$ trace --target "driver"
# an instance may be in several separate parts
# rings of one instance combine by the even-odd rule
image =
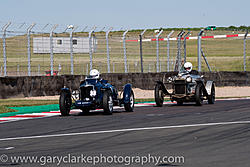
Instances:
[[[188,73],[190,73],[192,70],[192,63],[188,62],[187,61],[184,65],[184,70]]]
[[[102,84],[106,84],[107,82],[108,81],[101,78],[100,77],[100,73],[97,69],[93,69],[91,70],[89,75],[90,79],[95,79],[102,83]]]
[[[90,72],[89,76],[93,79],[99,79],[100,77],[100,72],[98,70],[94,69],[93,68]]]
[[[99,81],[101,81],[100,76],[100,72],[96,69],[92,69],[92,71],[91,69],[88,77],[93,81],[87,81],[91,83],[95,86],[95,90],[97,91],[96,93],[98,97],[101,93],[101,89],[100,91],[102,84],[103,83]]]
[[[100,94],[100,88],[102,84],[106,84],[104,85],[108,84],[108,81],[101,78],[100,77],[100,72],[96,69],[92,69],[89,74],[89,76],[91,79],[95,79],[99,82],[95,82],[95,87],[96,85],[98,94]],[[116,93],[117,94],[118,94],[116,88],[115,90],[112,86],[111,88],[113,92],[114,90]]]
[[[191,74],[198,75],[198,72],[196,70],[192,70],[192,66],[193,68],[192,63],[188,62],[186,62],[183,67],[187,74]]]

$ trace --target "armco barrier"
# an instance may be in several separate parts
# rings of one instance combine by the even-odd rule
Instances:
[[[74,89],[78,88],[81,80],[84,80],[85,76],[81,75],[64,75],[60,76],[42,76],[20,77],[4,77],[0,78],[0,98],[2,99],[12,97],[22,97],[43,96],[47,96],[58,95],[62,87],[65,86]],[[132,83],[133,87],[137,88],[146,89],[154,89],[154,85],[156,80],[162,80],[163,76],[166,75],[166,78],[177,74],[174,72],[170,72],[168,73],[133,73],[121,74],[117,73],[111,74],[102,74],[101,77],[108,80],[111,84],[115,85],[118,89],[122,89],[122,86],[127,83]],[[208,72],[200,73],[205,76],[205,79],[209,80],[213,80],[216,82],[216,86],[250,86],[249,78],[250,72],[216,72],[210,73]]]

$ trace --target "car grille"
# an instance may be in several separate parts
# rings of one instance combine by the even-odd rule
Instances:
[[[81,87],[80,91],[81,89],[81,99],[82,101],[87,98],[89,98],[91,101],[92,97],[90,97],[90,91],[94,88],[91,86],[87,86],[89,87]]]
[[[175,80],[175,84],[174,82],[175,86],[174,84],[175,88],[175,94],[186,94],[186,81],[184,80]]]

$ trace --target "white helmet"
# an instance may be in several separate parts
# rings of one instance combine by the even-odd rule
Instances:
[[[184,69],[188,72],[191,72],[192,70],[192,63],[188,62],[187,61],[184,65]]]
[[[99,71],[95,69],[92,69],[90,72],[90,74],[91,78],[95,79],[99,79],[100,75]]]

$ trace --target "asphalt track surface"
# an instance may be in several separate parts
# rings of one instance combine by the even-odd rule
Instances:
[[[177,163],[162,161],[156,166],[177,166],[200,167],[250,167],[250,100],[226,100],[224,101],[218,101],[213,105],[205,104],[201,107],[190,104],[186,104],[179,106],[173,104],[160,107],[137,107],[133,113],[127,113],[122,110],[118,110],[112,115],[103,115],[100,113],[92,113],[88,115],[74,115],[66,117],[58,116],[36,119],[4,123],[0,124],[0,159],[5,161],[8,156],[8,162],[0,162],[0,166],[40,166],[42,163],[16,163],[10,162],[10,156],[36,156],[40,157],[47,156],[67,156],[69,155],[78,156],[82,155],[87,156],[103,155],[104,156],[145,156],[152,155],[164,157],[165,156],[182,156],[186,160]],[[82,161],[79,163],[61,163],[60,166],[93,166]],[[125,163],[100,163],[95,166],[127,166]],[[47,163],[43,166],[58,166],[54,164]],[[134,163],[129,166],[142,166],[138,163]],[[148,163],[143,166],[155,166],[153,163]],[[31,137],[32,138],[18,138],[21,137]],[[148,129],[139,129],[141,128],[150,128]]]

